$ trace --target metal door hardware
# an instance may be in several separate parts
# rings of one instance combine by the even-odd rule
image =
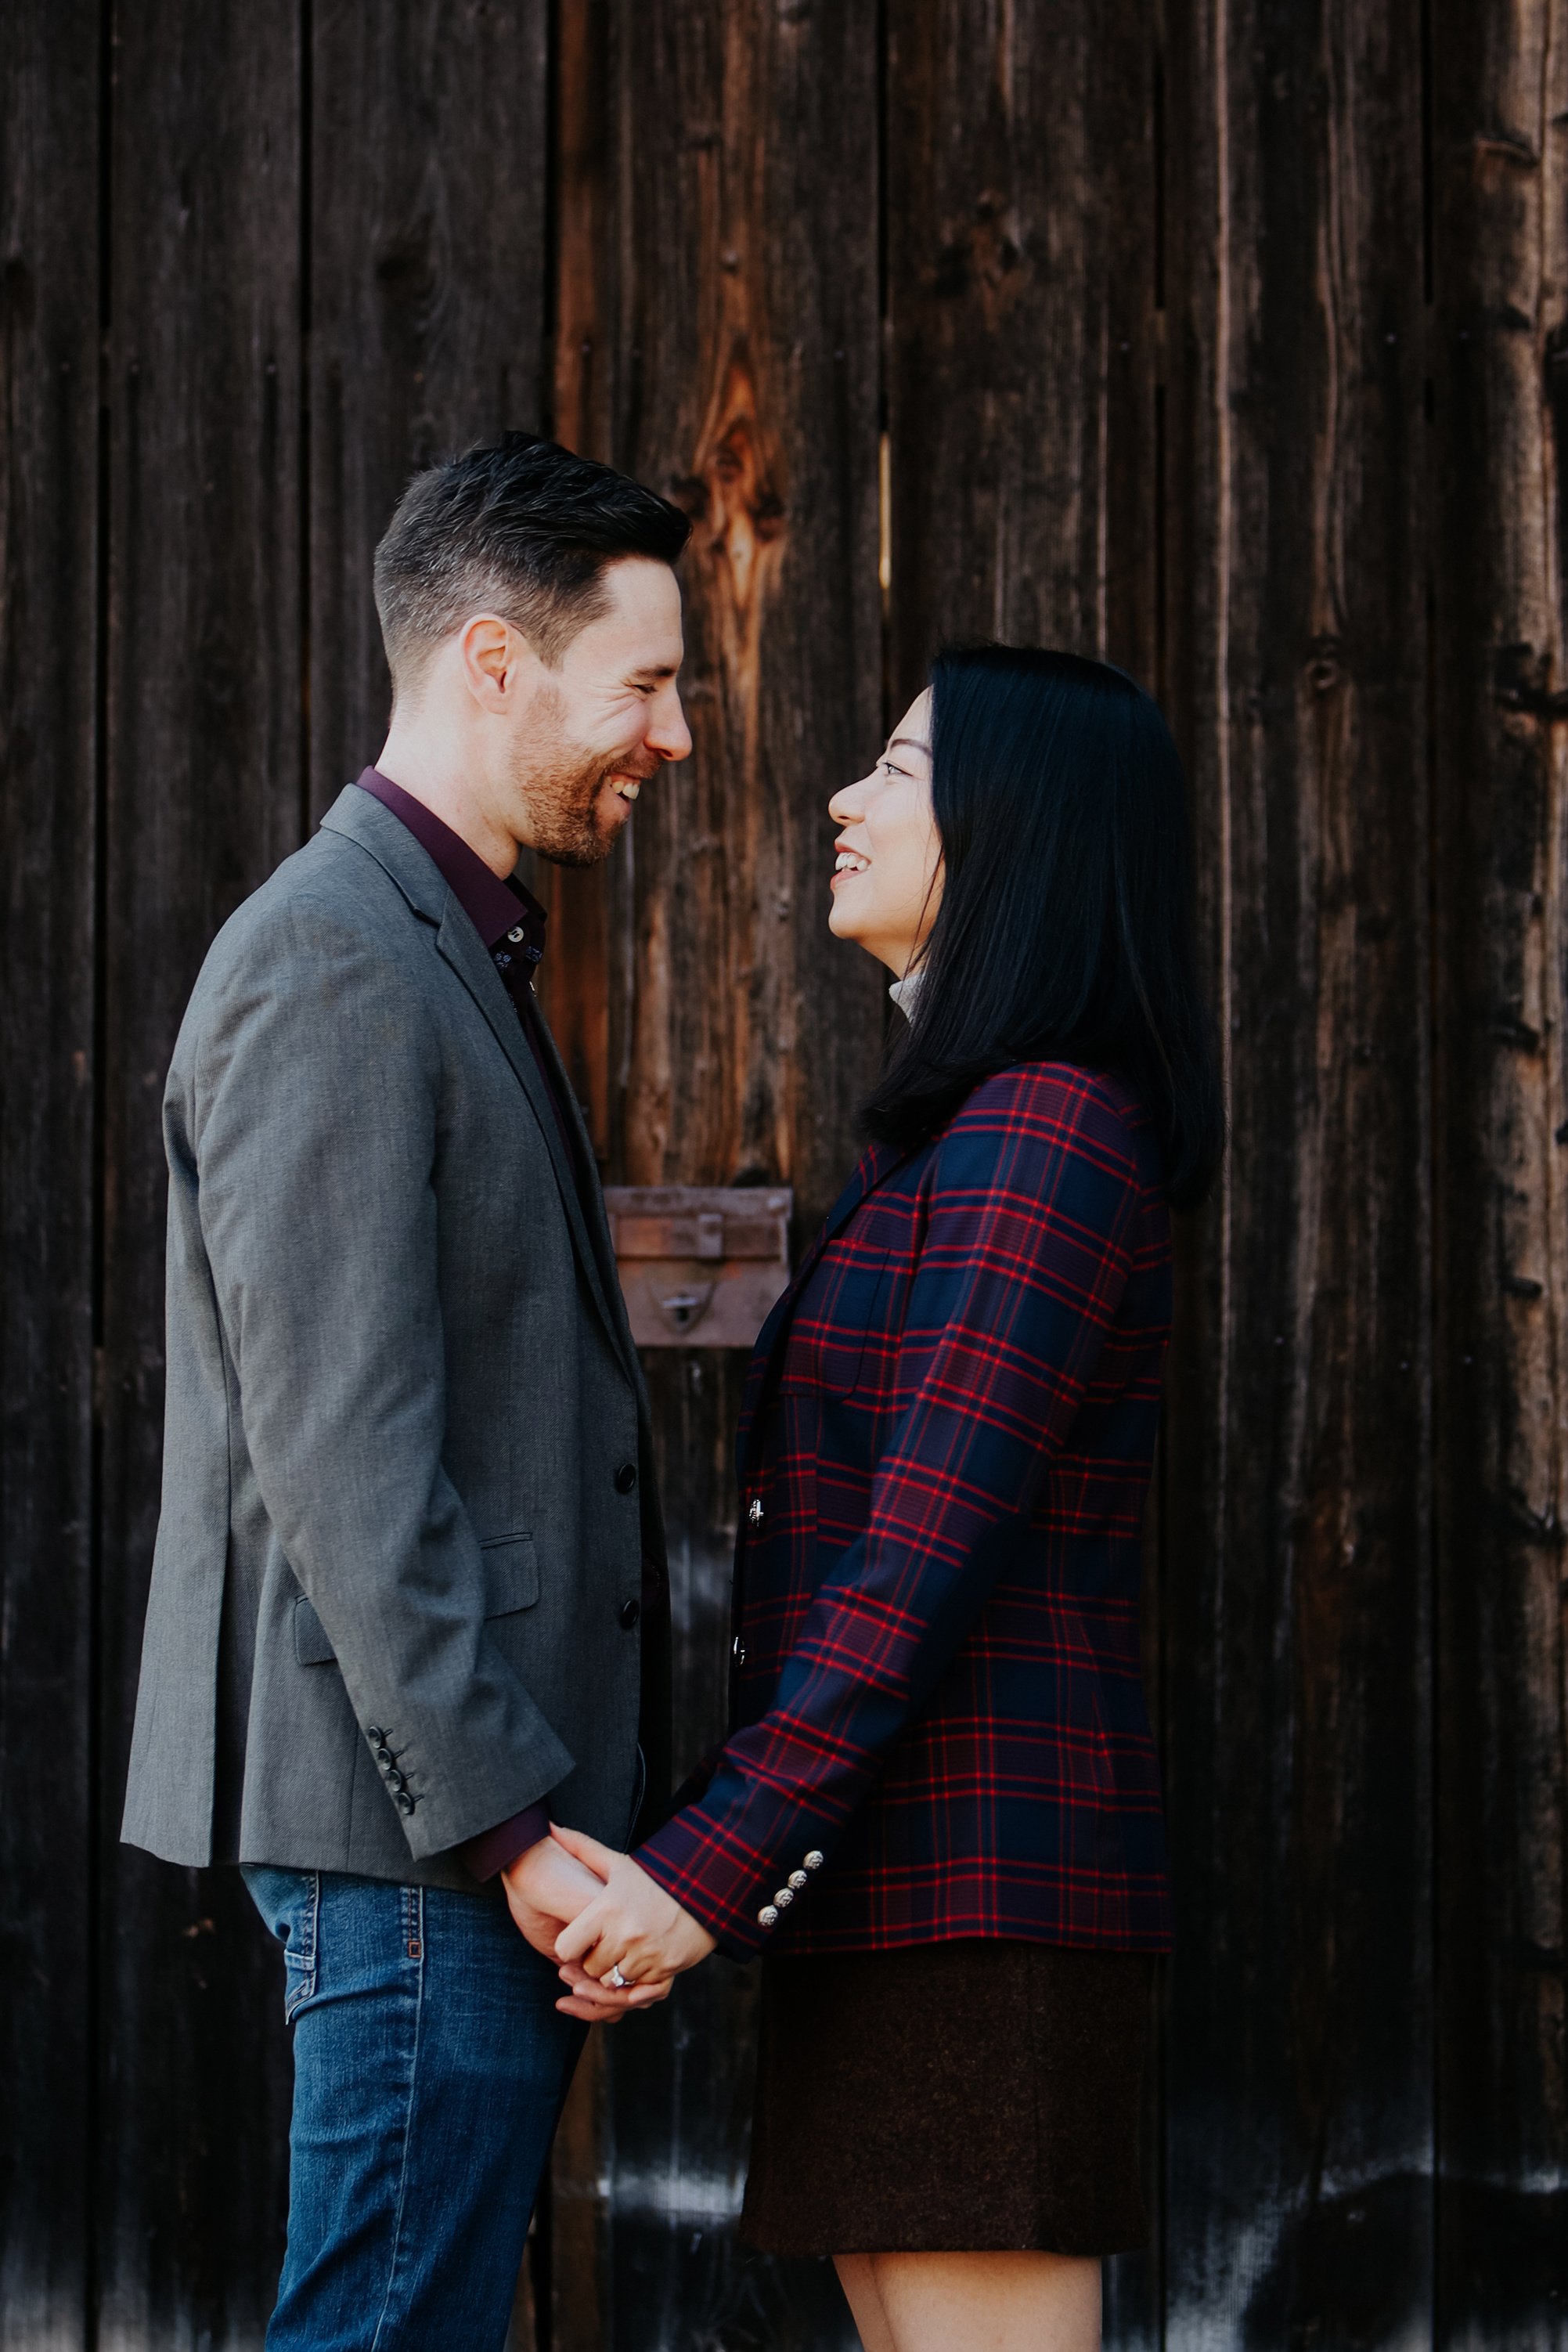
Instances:
[[[702,1188],[698,1187],[607,1188],[605,1202],[633,1338],[639,1346],[750,1347],[773,1304],[789,1281],[789,1227],[794,1198],[789,1187]]]

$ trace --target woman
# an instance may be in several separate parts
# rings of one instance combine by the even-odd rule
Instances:
[[[872,773],[829,804],[840,829],[830,927],[888,965],[908,1025],[866,1110],[871,1147],[757,1344],[742,1420],[735,1732],[633,1860],[559,1833],[609,1882],[557,1947],[592,1976],[653,1985],[713,1949],[765,1954],[759,2072],[743,2234],[766,2252],[833,2254],[868,2352],[935,2352],[959,2343],[1075,2351],[1099,2341],[1100,2256],[1145,2242],[1136,2137],[1150,1969],[1170,1933],[1157,1766],[1140,1685],[1140,1533],[1156,1435],[1171,1290],[1168,1205],[1201,1195],[1222,1147],[1216,1047],[1195,974],[1182,774],[1156,707],[1119,671],[1067,655],[988,646],[946,653]]]

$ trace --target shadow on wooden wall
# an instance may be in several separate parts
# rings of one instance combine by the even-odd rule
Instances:
[[[0,1914],[11,1980],[0,2016],[0,2343],[77,2347],[259,2345],[281,2240],[288,2065],[273,1960],[230,1874],[173,1873],[115,1843],[160,1466],[162,1183],[156,1108],[178,1014],[210,936],[380,745],[387,692],[369,589],[369,551],[411,469],[503,425],[543,425],[686,503],[691,762],[664,779],[605,872],[552,875],[551,1010],[612,1181],[793,1183],[807,1228],[838,1190],[883,1032],[876,975],[824,933],[829,791],[863,768],[940,636],[995,633],[1107,655],[1161,695],[1187,758],[1201,841],[1204,934],[1228,1051],[1235,1140],[1222,1192],[1187,1229],[1151,1569],[1150,1680],[1167,1757],[1180,1924],[1150,2073],[1154,2246],[1112,2268],[1107,2336],[1123,2349],[1568,2346],[1563,1593],[1568,1313],[1563,469],[1568,403],[1568,27],[1563,0],[398,0],[360,10],[319,0],[12,0],[0,66],[0,629],[6,860],[0,1161],[6,1270],[0,1455]],[[852,2340],[829,2274],[737,2250],[753,1986],[717,1963],[584,2064],[518,2299],[517,2340],[568,2352],[798,2352]],[[685,1349],[650,1360],[674,1549],[680,1746],[694,1754],[720,1728],[737,1359]]]

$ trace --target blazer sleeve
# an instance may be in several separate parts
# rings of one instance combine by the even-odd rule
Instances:
[[[499,1650],[486,1626],[484,1569],[476,1532],[443,1465],[446,1402],[434,1179],[442,1078],[439,1044],[408,964],[331,910],[297,902],[246,944],[203,1021],[185,1111],[201,1223],[217,1306],[235,1369],[244,1441],[267,1515],[330,1643],[361,1730],[384,1733],[408,1786],[398,1817],[416,1859],[453,1847],[538,1800],[571,1772],[572,1758]]]
[[[817,1593],[767,1715],[727,1741],[706,1792],[637,1849],[637,1861],[737,1958],[760,1949],[768,1928],[758,1916],[792,1874],[821,1866],[881,1765],[977,1618],[1009,1538],[1030,1515],[1050,1459],[1070,1428],[1125,1288],[1143,1188],[1130,1132],[1102,1082],[1055,1065],[1012,1070],[979,1087],[946,1130],[936,1154],[930,1203],[900,1341],[898,1392],[910,1397],[876,1465],[866,1530],[841,1557]]]

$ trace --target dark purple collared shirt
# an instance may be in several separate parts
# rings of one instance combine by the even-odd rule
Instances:
[[[377,799],[405,825],[431,857],[490,953],[510,997],[543,1081],[574,1176],[581,1181],[567,1105],[561,1100],[558,1077],[543,1047],[531,979],[543,957],[547,917],[545,909],[514,879],[500,880],[476,852],[426,805],[371,765],[357,780],[358,787]],[[494,1877],[533,1843],[549,1834],[549,1801],[542,1800],[456,1849],[467,1869],[480,1881]]]

